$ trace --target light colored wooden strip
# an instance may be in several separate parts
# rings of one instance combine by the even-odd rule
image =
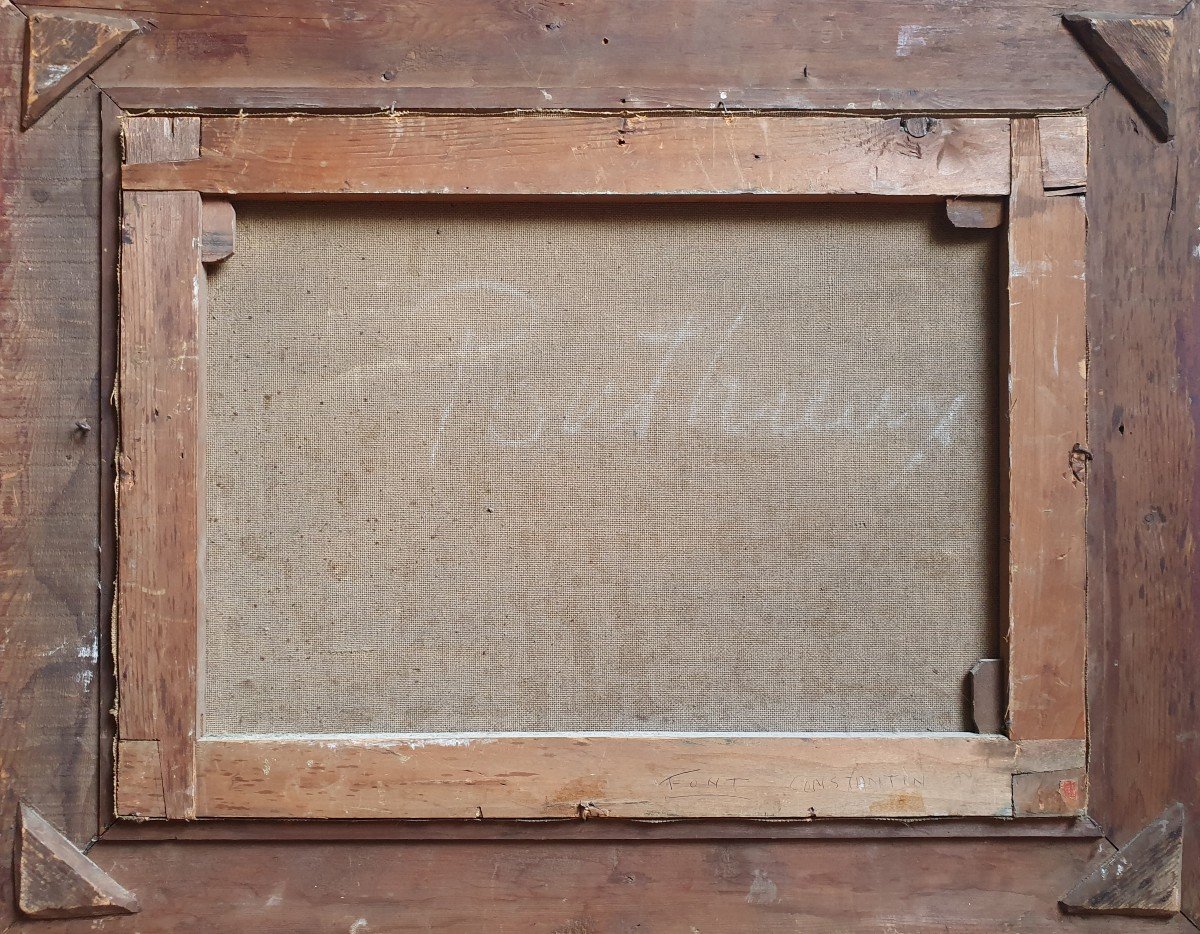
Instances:
[[[1076,816],[1086,813],[1087,797],[1087,775],[1085,769],[1078,768],[1042,773],[1026,773],[1013,775],[1013,801],[1015,817]]]
[[[128,165],[169,161],[180,161],[197,158],[200,152],[200,117],[156,117],[122,117],[123,163]]]
[[[1013,120],[1013,180],[1009,214],[1009,522],[1010,526],[1008,667],[1010,736],[1014,739],[1082,739],[1085,734],[1084,679],[1085,643],[1084,485],[1071,469],[1074,445],[1085,443],[1085,212],[1082,198],[1047,198],[1042,185],[1038,120]]]
[[[1003,200],[991,198],[949,198],[946,203],[947,217],[955,227],[964,228],[990,229],[999,227],[1003,223],[1004,211]]]
[[[1008,193],[1008,121],[999,119],[951,119],[936,121],[920,139],[906,132],[898,118],[717,116],[455,116],[399,115],[365,117],[203,118],[201,158],[186,164],[127,165],[123,180],[126,189],[193,189],[212,194],[358,196],[371,194],[535,197],[550,194],[599,195],[700,195],[704,194],[937,196],[950,194],[1003,195]]]
[[[158,740],[123,740],[118,743],[117,756],[116,807],[118,815],[148,818],[166,818],[161,759]]]
[[[159,740],[167,817],[181,818],[194,816],[194,743],[197,727],[197,643],[201,609],[200,554],[202,504],[200,426],[202,398],[199,360],[205,280],[200,260],[201,203],[195,192],[133,192],[125,194],[121,280],[121,348],[120,375],[121,451],[119,490],[118,668],[119,734],[124,739]]]
[[[1084,740],[1024,740],[1016,744],[1016,760],[1014,773],[1031,773],[1055,771],[1086,767],[1086,744]]]
[[[232,256],[235,250],[236,236],[236,214],[233,206],[229,201],[221,199],[204,199],[202,203],[203,217],[202,250],[202,262],[207,263],[220,262]]]
[[[212,738],[199,742],[199,816],[360,818],[735,817],[817,817],[1008,816],[1012,807],[1012,777],[1019,749],[1004,738],[955,734],[939,736],[764,736],[658,735],[636,736],[447,736],[427,738]]]
[[[1087,176],[1088,137],[1086,115],[1043,117],[1039,119],[1041,144],[1042,180],[1044,189],[1076,188],[1086,186]]]

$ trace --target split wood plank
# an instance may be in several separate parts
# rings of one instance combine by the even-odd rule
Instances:
[[[860,117],[645,116],[633,117],[568,115],[476,116],[401,115],[365,117],[203,118],[201,158],[183,163],[126,166],[122,182],[127,190],[198,190],[205,194],[349,197],[366,195],[542,198],[557,195],[677,196],[723,194],[778,196],[874,195],[879,196],[1006,195],[1009,189],[1009,123],[1001,119],[950,119],[938,121],[918,140],[904,131],[901,120]]]
[[[195,772],[193,744],[197,733],[197,663],[201,602],[201,539],[203,528],[200,349],[205,281],[200,259],[202,205],[195,192],[131,192],[125,194],[121,286],[121,348],[120,375],[121,449],[119,500],[118,665],[119,735],[124,739],[158,740],[167,817],[192,818]]]
[[[1013,774],[1039,765],[1060,769],[1080,765],[1078,744],[1045,743],[1028,754],[1002,737],[905,735],[899,736],[647,735],[643,736],[457,736],[366,740],[307,738],[211,738],[197,743],[199,817],[437,818],[545,818],[818,817],[1011,816]]]
[[[166,117],[122,117],[123,163],[127,165],[162,162],[198,158],[200,150],[201,121],[199,117],[184,116]]]
[[[83,918],[135,913],[141,909],[136,897],[112,879],[34,809],[22,803],[16,843],[16,875],[18,907],[25,916],[38,919]]]
[[[1010,736],[1014,739],[1084,738],[1085,732],[1085,635],[1084,486],[1071,469],[1072,449],[1086,441],[1085,297],[1084,266],[1086,217],[1082,198],[1049,198],[1043,190],[1038,120],[1021,118],[1013,121],[1013,176],[1009,215],[1009,616],[1008,647]]]

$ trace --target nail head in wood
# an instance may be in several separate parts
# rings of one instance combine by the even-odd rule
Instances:
[[[1079,914],[1108,914],[1129,916],[1169,917],[1181,911],[1182,841],[1185,809],[1178,803],[1168,808],[1124,846],[1098,866],[1067,894],[1059,903],[1066,912]]]
[[[204,199],[202,203],[202,263],[216,263],[231,257],[235,251],[236,231],[236,215],[233,205],[228,201],[220,199]]]
[[[991,229],[999,227],[1003,223],[1004,208],[1002,199],[976,198],[949,198],[946,202],[947,217],[954,226],[960,228]]]
[[[901,119],[901,127],[906,134],[911,137],[917,139],[925,137],[937,125],[937,119],[926,116],[909,116]]]
[[[82,918],[135,913],[141,909],[135,896],[115,881],[31,807],[23,803],[20,807],[16,859],[17,907],[27,917],[42,919]]]

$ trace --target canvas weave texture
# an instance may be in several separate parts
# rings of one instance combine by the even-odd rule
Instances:
[[[239,205],[237,254],[211,272],[206,345],[206,572],[203,646],[204,732],[211,734],[493,731],[874,731],[966,729],[963,677],[977,659],[995,654],[1000,596],[998,246],[995,232],[952,229],[940,205],[564,203],[539,204]]]

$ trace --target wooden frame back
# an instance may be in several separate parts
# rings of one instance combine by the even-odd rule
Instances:
[[[369,117],[127,118],[123,180],[125,217],[121,266],[121,471],[119,513],[118,646],[119,726],[117,808],[119,815],[145,817],[749,817],[760,818],[1064,815],[1082,813],[1084,756],[1084,495],[1071,458],[1084,441],[1084,214],[1081,198],[1055,195],[1047,183],[1064,162],[1045,121],[971,118],[923,121],[919,129],[897,118],[792,116],[487,116],[382,115]],[[308,198],[883,198],[1006,197],[1008,208],[1009,520],[1008,735],[937,734],[723,734],[375,737],[204,737],[199,673],[202,606],[203,332],[202,196]]]

